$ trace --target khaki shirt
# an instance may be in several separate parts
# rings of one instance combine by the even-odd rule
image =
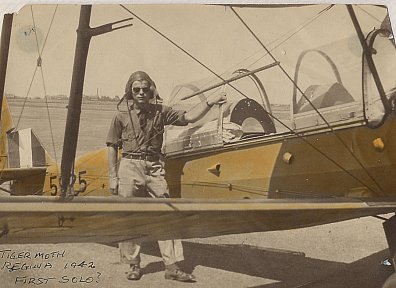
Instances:
[[[138,109],[132,105],[129,107],[129,111],[118,111],[113,118],[108,133],[106,143],[109,146],[115,145],[122,148],[122,153],[144,153],[148,155],[158,155],[161,151],[163,140],[164,126],[169,125],[184,126],[188,124],[184,118],[185,111],[179,110],[174,110],[170,107],[159,104],[149,104],[147,109],[143,110]]]

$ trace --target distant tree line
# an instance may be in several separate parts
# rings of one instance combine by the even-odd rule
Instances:
[[[118,102],[120,99],[118,95],[117,95],[113,97],[102,95],[103,96],[93,95],[83,95],[83,100],[90,101],[111,101]],[[47,100],[68,100],[68,96],[63,94],[60,94],[56,95],[47,95]],[[24,99],[25,97],[18,96],[12,93],[5,93],[5,96],[9,99]],[[41,97],[28,97],[28,99],[44,99]]]

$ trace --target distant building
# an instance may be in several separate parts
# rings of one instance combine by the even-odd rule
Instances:
[[[94,96],[88,96],[90,101],[99,101],[100,99],[100,97],[96,95]]]
[[[59,94],[57,95],[48,95],[47,98],[49,100],[67,100],[68,98],[68,96],[67,95]]]
[[[14,94],[10,93],[5,93],[4,95],[9,99],[12,99],[17,98],[19,97]]]

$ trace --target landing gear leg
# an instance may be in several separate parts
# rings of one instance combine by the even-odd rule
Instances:
[[[390,253],[390,261],[391,261],[394,268],[395,268],[396,260],[396,215],[394,215],[383,223],[383,226],[388,244]],[[396,287],[396,273],[393,273],[386,281],[382,287],[383,288],[389,288]]]
[[[393,265],[393,267],[396,267],[396,240],[396,215],[394,215],[383,223],[383,226],[388,244],[390,253],[390,259]]]

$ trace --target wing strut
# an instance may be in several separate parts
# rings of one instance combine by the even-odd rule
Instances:
[[[385,109],[385,114],[388,115],[392,109],[389,102],[386,97],[385,92],[383,87],[377,70],[372,57],[372,52],[368,46],[354,11],[351,4],[346,5],[351,18],[353,24],[357,33],[359,40],[363,49],[363,53],[367,61],[367,63],[370,69],[379,94],[382,102]]]
[[[13,14],[5,14],[4,16],[2,29],[1,36],[0,59],[0,120],[1,118],[1,114],[2,108],[1,110],[3,99],[5,82],[7,65],[8,56],[9,48],[13,18]]]
[[[63,199],[74,195],[73,186],[76,177],[72,177],[74,168],[74,163],[76,152],[79,128],[83,89],[84,79],[87,59],[90,41],[92,37],[130,26],[133,24],[128,24],[117,27],[113,27],[113,25],[133,19],[129,18],[107,24],[93,28],[89,27],[92,5],[81,5],[79,25],[77,31],[77,41],[76,45],[72,79],[71,86],[65,132],[63,146],[61,169],[61,196]]]

